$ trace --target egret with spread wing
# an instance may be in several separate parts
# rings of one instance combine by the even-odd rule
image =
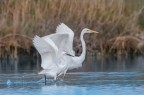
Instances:
[[[75,54],[73,48],[73,42],[74,34],[72,30],[67,26],[64,24],[62,23],[57,27],[56,32],[56,33],[42,37],[35,36],[33,40],[33,43],[36,48],[40,54],[41,56],[42,61],[41,66],[44,70],[41,71],[40,74],[45,74],[47,76],[52,76],[56,81],[57,76],[61,75],[62,74],[66,75],[65,74],[67,70],[81,67],[86,55],[86,47],[85,42],[83,38],[84,34],[87,33],[99,33],[97,32],[86,28],[82,30],[80,37],[80,38],[82,45],[82,54],[79,56],[75,56]]]

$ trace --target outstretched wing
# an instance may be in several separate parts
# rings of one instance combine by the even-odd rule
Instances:
[[[56,29],[56,33],[66,33],[71,35],[74,36],[74,32],[66,25],[64,23],[60,23],[57,27]]]
[[[40,53],[42,61],[41,66],[43,69],[52,69],[57,67],[57,61],[56,63],[57,58],[56,60],[57,57],[58,49],[57,47],[51,39],[47,38],[47,42],[38,36],[35,36],[33,39],[33,43],[38,52]]]
[[[49,40],[49,38],[53,40],[53,41],[56,45],[60,51],[63,51],[73,56],[75,56],[75,54],[73,48],[73,42],[74,34],[72,30],[67,26],[63,23],[62,23],[57,27],[56,32],[57,33],[46,36],[42,37],[46,42],[48,37]]]

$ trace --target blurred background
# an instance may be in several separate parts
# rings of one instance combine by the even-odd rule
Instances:
[[[92,63],[91,68],[97,63],[96,67],[100,67],[102,71],[106,69],[103,68],[110,68],[107,66],[112,66],[114,68],[118,68],[122,70],[129,68],[129,63],[132,66],[137,67],[136,63],[140,62],[139,68],[144,66],[142,65],[143,61],[144,45],[144,0],[0,0],[0,68],[1,68],[0,72],[3,72],[5,70],[15,70],[17,73],[18,68],[26,70],[29,69],[40,70],[40,57],[34,47],[32,43],[32,38],[36,35],[43,36],[48,35],[55,32],[56,26],[62,22],[69,26],[75,33],[74,44],[74,50],[78,56],[81,52],[81,44],[79,40],[79,37],[82,29],[86,27],[96,31],[100,32],[99,35],[86,35],[85,39],[87,46],[87,58],[86,60],[90,63]],[[88,71],[89,68],[83,68],[80,70]],[[92,61],[88,61],[93,57]],[[84,67],[90,66],[89,64]],[[132,61],[136,59],[137,61]],[[120,66],[117,64],[122,64]],[[109,65],[105,65],[109,63]]]

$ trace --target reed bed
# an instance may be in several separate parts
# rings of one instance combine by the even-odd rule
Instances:
[[[131,48],[131,44],[127,44],[128,42],[132,43],[136,41],[135,47],[129,51],[143,53],[143,49],[144,45],[143,43],[144,37],[143,29],[144,23],[144,5],[143,7],[144,1],[142,0],[1,0],[0,3],[0,55],[7,55],[18,56],[18,48],[24,47],[22,48],[28,52],[32,46],[31,39],[35,35],[43,36],[54,32],[56,27],[60,22],[64,22],[66,24],[74,31],[76,36],[75,40],[75,46],[78,46],[74,49],[78,52],[75,52],[80,54],[81,50],[79,43],[79,39],[80,31],[85,27],[95,30],[99,31],[101,33],[97,36],[92,35],[90,36],[86,36],[85,38],[88,45],[88,54],[94,55],[97,54],[103,55],[113,53],[114,50],[116,55],[126,54],[124,52],[125,50],[128,55],[129,53],[127,48]],[[133,38],[136,39],[137,40],[133,40]]]

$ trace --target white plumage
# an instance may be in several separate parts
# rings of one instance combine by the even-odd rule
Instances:
[[[75,56],[75,54],[73,48],[73,42],[74,34],[72,30],[67,26],[63,23],[61,23],[56,29],[56,33],[52,34],[42,37],[35,36],[33,39],[33,43],[38,52],[40,53],[42,61],[41,66],[44,70],[43,70],[38,74],[45,74],[47,76],[55,77],[54,78],[55,81],[58,75],[59,77],[62,74],[66,75],[65,74],[68,69],[72,69],[81,67],[82,66],[82,62],[84,61],[86,53],[86,48],[85,43],[83,37],[84,34],[87,33],[99,33],[97,32],[86,28],[82,30],[80,37],[80,39],[82,43],[82,54],[79,56]]]
[[[74,34],[72,30],[67,26],[63,23],[61,23],[61,24],[57,26],[56,31],[56,33],[42,37],[43,39],[47,41],[47,38],[49,38],[53,40],[53,41],[57,46],[60,51],[64,51],[68,53],[69,54],[73,55],[74,57],[75,54],[73,48],[73,42]]]

